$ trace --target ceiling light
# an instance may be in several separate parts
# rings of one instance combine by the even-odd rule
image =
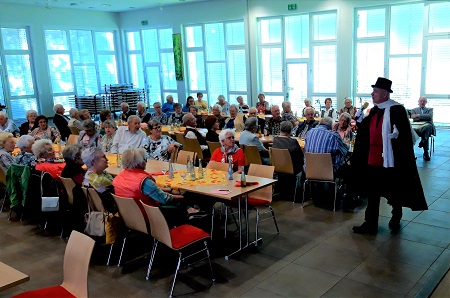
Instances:
[[[109,4],[105,3],[107,4],[102,4],[103,7],[111,7],[111,4]]]

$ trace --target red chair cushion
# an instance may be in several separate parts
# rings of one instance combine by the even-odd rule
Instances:
[[[186,224],[174,228],[170,230],[170,234],[172,242],[172,248],[177,250],[185,247],[199,240],[204,239],[210,237],[210,235],[204,231],[198,228],[191,225]]]
[[[248,200],[248,204],[251,209],[253,207],[264,206],[268,204],[270,203],[266,200],[259,199],[257,198],[253,198],[249,197]],[[233,199],[233,200],[225,202],[226,205],[233,207],[238,207],[238,204],[237,199]],[[245,201],[241,201],[241,204],[242,208],[245,208]]]
[[[13,296],[15,298],[31,298],[58,297],[62,297],[60,298],[67,297],[76,297],[64,288],[65,287],[59,286],[55,286],[51,287],[45,288],[34,290],[33,290],[26,292]]]

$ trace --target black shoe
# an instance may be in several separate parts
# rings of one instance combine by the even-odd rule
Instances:
[[[423,147],[423,143],[421,140],[418,145],[419,148],[422,148]]]
[[[397,220],[392,218],[389,222],[389,224],[388,225],[392,232],[393,233],[397,233],[399,232],[401,227],[400,222],[400,220]]]
[[[357,234],[366,234],[375,235],[378,233],[378,229],[376,226],[375,228],[369,227],[367,223],[365,222],[360,226],[354,226],[353,228],[353,232]]]
[[[428,153],[428,151],[425,151],[423,155],[423,159],[426,161],[430,161],[431,158],[430,157]]]

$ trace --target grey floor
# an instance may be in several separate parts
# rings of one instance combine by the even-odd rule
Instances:
[[[227,262],[220,253],[216,253],[212,263],[218,280],[212,286],[208,280],[207,267],[203,264],[181,271],[174,294],[182,296],[229,297],[243,296],[248,297],[376,297],[428,296],[450,267],[450,130],[439,130],[431,162],[423,162],[420,149],[416,148],[418,166],[429,207],[429,211],[415,212],[405,209],[400,234],[392,235],[387,226],[390,215],[390,207],[383,201],[380,208],[380,232],[376,237],[352,234],[351,226],[363,222],[364,210],[357,210],[353,213],[333,212],[310,205],[302,208],[300,204],[277,199],[273,204],[280,226],[281,233],[276,236],[273,224],[269,221],[262,224],[261,231],[264,241],[257,249],[251,249],[240,254]],[[30,276],[30,281],[0,293],[0,296],[9,296],[27,290],[59,284],[62,280],[63,257],[66,241],[55,235],[49,235],[33,225],[7,221],[7,214],[1,213],[0,218],[0,260]],[[103,260],[107,251],[106,247],[97,250],[89,270],[89,291],[91,297],[122,297],[167,296],[175,267],[174,256],[164,251],[160,254],[150,280],[145,280],[147,259],[135,261],[132,268],[123,273],[121,267],[104,265]],[[139,242],[146,247],[152,246],[149,238]],[[220,250],[223,243],[211,247]]]

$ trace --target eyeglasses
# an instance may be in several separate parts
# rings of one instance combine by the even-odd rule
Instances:
[[[227,137],[225,138],[229,140],[233,140],[236,138],[233,136],[229,136],[231,137]]]
[[[161,129],[161,126],[157,126],[159,127],[154,127],[151,129],[157,130]]]

